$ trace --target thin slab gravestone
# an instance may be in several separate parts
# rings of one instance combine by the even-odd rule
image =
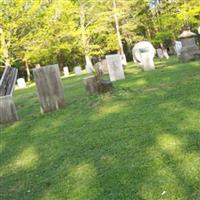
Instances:
[[[163,52],[161,48],[157,48],[159,49],[156,49],[158,57],[159,57],[161,60],[164,56]]]
[[[19,78],[18,80],[17,78],[17,82],[18,88],[22,89],[25,88],[26,88],[26,83],[24,78]]]
[[[76,76],[80,76],[82,73],[82,71],[80,66],[78,66],[74,68],[74,71]]]
[[[67,66],[63,68],[63,72],[65,77],[68,77],[69,75],[69,68]]]
[[[14,68],[7,66],[9,67],[6,67],[1,78],[0,83],[0,124],[4,124],[14,122],[18,120],[19,120],[17,113],[15,104],[12,96],[14,89],[18,71],[16,68]]]
[[[40,67],[42,68],[33,69],[33,73],[36,84],[39,99],[41,107],[41,113],[52,112],[64,107],[65,103],[63,86],[60,77],[60,73],[58,65],[49,65],[51,66]]]
[[[103,72],[103,74],[108,74],[109,72],[108,71],[108,67],[106,59],[104,59],[100,61],[101,65],[101,68]]]
[[[93,65],[91,64],[87,64],[85,67],[86,70],[88,74],[92,74],[94,71]]]
[[[107,55],[106,58],[108,66],[108,68],[110,79],[111,81],[115,81],[123,79],[125,79],[125,77],[122,63],[121,58],[122,57],[118,54],[114,54],[112,55]]]

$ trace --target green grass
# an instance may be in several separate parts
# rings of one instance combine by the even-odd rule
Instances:
[[[66,99],[66,109],[41,116],[35,86],[22,90],[17,90],[14,94],[19,116],[22,120],[12,125],[1,127],[0,188],[0,199],[7,200],[119,200],[200,200],[200,62],[194,62],[181,64],[174,57],[169,60],[161,62],[157,60],[158,69],[151,72],[143,72],[130,62],[126,70],[126,79],[114,83],[114,92],[99,96],[86,96],[82,81],[83,76],[63,79]]]

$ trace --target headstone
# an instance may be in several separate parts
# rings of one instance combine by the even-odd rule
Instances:
[[[14,122],[18,120],[19,119],[17,113],[16,107],[12,96],[14,89],[16,81],[18,69],[10,67],[6,67],[1,78],[0,83],[0,124],[4,124]]]
[[[78,76],[80,76],[82,73],[81,67],[80,66],[76,66],[74,69],[75,74]]]
[[[125,66],[127,65],[127,61],[126,56],[127,55],[123,54],[121,56],[122,65]]]
[[[169,59],[169,55],[168,54],[167,49],[163,49],[163,54],[166,59]]]
[[[33,69],[33,73],[36,84],[38,95],[40,102],[41,108],[41,112],[44,113],[54,111],[64,107],[65,103],[63,86],[60,77],[60,73],[58,65],[52,65],[54,66],[49,66],[38,68]]]
[[[155,69],[155,66],[153,61],[156,51],[151,43],[146,41],[142,41],[142,42],[137,43],[134,47],[132,51],[134,60],[136,60],[137,63],[146,71],[152,70]]]
[[[23,89],[21,88],[26,88],[26,83],[24,78],[21,78],[17,79],[18,88]]]
[[[122,63],[121,58],[119,54],[115,54],[111,55],[107,55],[106,58],[108,66],[108,69],[111,82],[112,81],[121,80],[121,79],[125,79],[125,77]]]
[[[94,68],[96,72],[97,77],[101,77],[103,74],[102,66],[101,62],[97,62],[94,66]]]
[[[63,72],[65,77],[69,76],[69,68],[67,66],[63,68]]]
[[[36,64],[36,66],[35,64],[36,68],[40,68],[41,67],[40,64]]]
[[[141,59],[144,71],[148,71],[156,69],[155,68],[155,67],[154,63],[153,58],[149,52],[142,52],[141,55],[142,61]]]
[[[108,67],[106,59],[102,59],[104,60],[101,60],[101,68],[103,72],[103,74],[108,74],[109,72],[108,71]]]
[[[182,55],[181,54],[182,44],[180,41],[175,41],[175,43],[174,48],[177,55],[178,56]]]
[[[181,41],[182,45],[182,47],[179,58],[181,61],[185,62],[193,60],[197,60],[200,59],[200,51],[197,45],[196,44],[195,40],[196,34],[192,32],[189,29],[184,31],[183,32],[179,37]]]
[[[93,66],[91,65],[93,64],[87,64],[85,67],[86,70],[88,74],[92,74],[94,70]]]
[[[159,57],[161,60],[164,56],[163,52],[161,48],[157,48],[159,49],[156,49],[158,57]]]

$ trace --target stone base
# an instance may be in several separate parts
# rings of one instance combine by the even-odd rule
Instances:
[[[188,47],[183,47],[181,51],[181,53],[179,57],[179,60],[183,62],[187,62],[189,61],[196,60],[200,59],[200,51],[197,46],[190,46]]]

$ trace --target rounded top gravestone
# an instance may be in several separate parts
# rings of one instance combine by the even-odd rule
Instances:
[[[133,57],[134,61],[135,59],[136,61],[141,63],[142,62],[142,58],[141,54],[144,53],[149,52],[150,56],[153,58],[155,57],[156,51],[152,44],[150,42],[146,41],[143,41],[136,43],[132,50]]]

